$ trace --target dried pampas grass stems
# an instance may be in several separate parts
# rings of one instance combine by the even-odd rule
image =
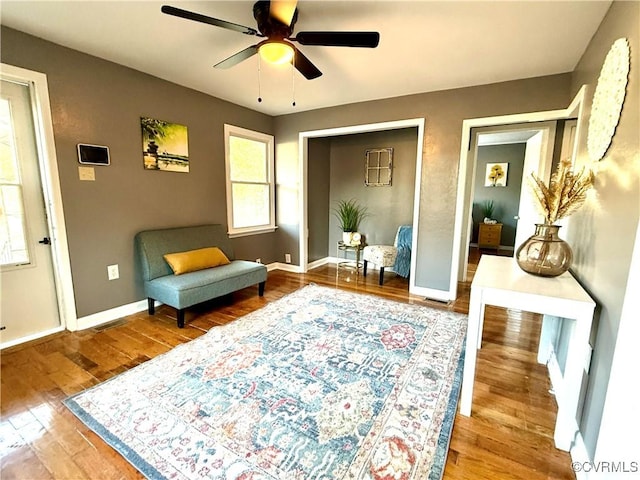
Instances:
[[[531,173],[532,181],[531,185],[540,212],[544,215],[546,224],[553,224],[557,221],[572,214],[583,205],[587,197],[587,192],[592,188],[594,179],[593,174],[590,170],[585,172],[584,168],[577,173],[573,173],[571,161],[567,159],[560,161],[548,187],[537,175]]]

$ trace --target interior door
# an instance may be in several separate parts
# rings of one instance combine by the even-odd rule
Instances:
[[[548,184],[551,173],[555,133],[555,122],[549,126],[538,130],[526,143],[522,182],[515,240],[514,255],[521,244],[535,232],[535,224],[540,222],[541,216],[535,205],[529,179],[532,172],[542,179]]]
[[[30,89],[28,85],[2,80],[0,92],[0,293],[0,347],[10,346],[43,334],[61,329],[61,324],[56,292],[49,231],[44,202],[40,173],[37,144],[31,105]]]

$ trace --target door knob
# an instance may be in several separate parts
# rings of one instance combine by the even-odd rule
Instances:
[[[49,237],[44,237],[43,239],[38,242],[38,243],[42,244],[49,245],[51,242]]]

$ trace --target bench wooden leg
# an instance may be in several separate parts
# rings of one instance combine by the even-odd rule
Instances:
[[[384,267],[381,266],[380,269],[379,281],[379,285],[381,286],[383,285],[384,275]]]
[[[183,309],[176,309],[177,313],[177,324],[178,328],[184,328],[185,322],[185,310]]]
[[[258,286],[258,292],[260,297],[262,297],[264,294],[265,286],[266,282],[260,282]]]
[[[148,311],[149,315],[154,315],[155,313],[155,300],[151,298],[148,298]]]

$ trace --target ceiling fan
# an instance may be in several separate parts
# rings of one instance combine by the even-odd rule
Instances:
[[[315,31],[299,32],[292,37],[294,26],[298,17],[297,0],[279,0],[263,1],[256,1],[253,7],[253,14],[257,24],[257,29],[245,26],[167,5],[160,7],[163,13],[224,28],[252,36],[266,38],[254,45],[248,47],[214,65],[215,68],[230,68],[258,53],[262,59],[272,63],[291,63],[308,80],[321,76],[322,72],[290,42],[296,42],[301,45],[376,48],[379,42],[380,36],[378,32],[368,31]]]

